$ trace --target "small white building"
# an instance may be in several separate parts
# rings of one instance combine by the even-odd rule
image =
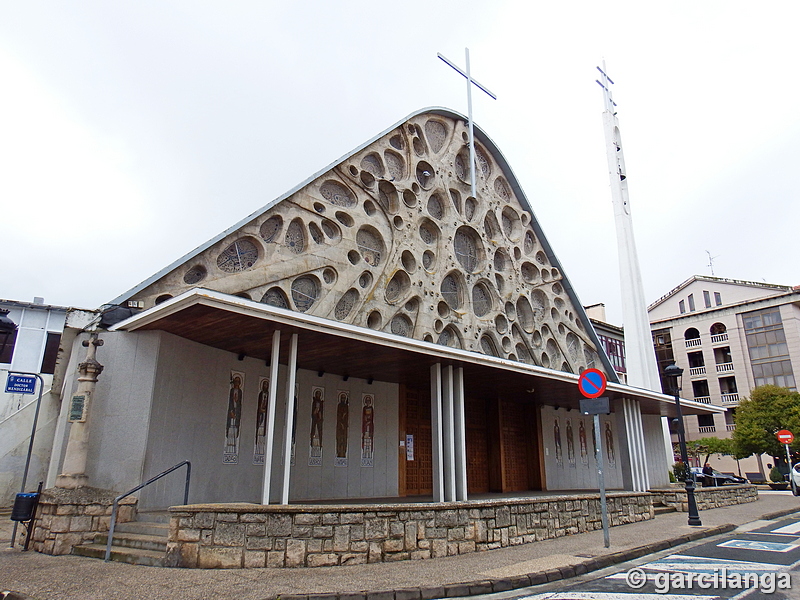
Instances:
[[[86,325],[93,314],[61,306],[46,305],[42,298],[36,297],[32,303],[0,299],[0,309],[8,310],[8,316],[17,326],[16,332],[10,335],[0,350],[0,482],[0,506],[10,506],[20,489],[31,435],[39,389],[38,382],[35,394],[5,393],[8,373],[39,374],[43,385],[42,399],[26,488],[33,489],[46,478],[53,438],[60,408],[61,382],[54,379],[68,313],[80,314],[78,329],[74,330],[68,342],[71,343],[79,329]]]

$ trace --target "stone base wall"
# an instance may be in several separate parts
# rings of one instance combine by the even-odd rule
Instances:
[[[699,487],[695,489],[695,498],[699,511],[751,502],[758,500],[757,488],[749,484],[712,487]],[[667,490],[652,490],[654,504],[674,507],[681,512],[688,512],[687,494],[684,487],[677,486]]]
[[[215,504],[172,507],[167,557],[168,566],[203,568],[311,567],[371,563],[441,557],[528,543],[602,528],[599,495],[588,495],[577,497],[556,496],[532,499],[499,500],[436,504],[409,504],[342,506],[288,506],[244,504]],[[648,493],[621,492],[608,494],[609,521],[612,526],[654,518],[653,497]]]
[[[44,490],[40,498],[34,523],[33,548],[38,552],[54,555],[71,554],[73,547],[86,541],[93,539],[96,533],[108,531],[110,522],[114,499],[118,492],[85,487],[72,490],[56,488]],[[137,498],[128,497],[119,502],[116,522],[127,522],[135,519],[137,503]]]

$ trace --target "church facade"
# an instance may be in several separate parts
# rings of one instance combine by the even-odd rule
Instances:
[[[467,122],[463,116],[444,108],[419,111],[113,301],[135,309],[135,314],[104,331],[97,359],[104,364],[90,407],[87,473],[91,486],[122,491],[185,459],[193,464],[192,503],[230,502],[275,503],[321,500],[414,497],[436,501],[465,500],[481,493],[597,489],[596,442],[602,447],[608,488],[638,491],[667,484],[670,465],[664,451],[661,416],[675,416],[671,397],[620,384],[576,295],[505,158],[487,135],[476,128],[477,195],[470,194]],[[602,416],[600,441],[593,436],[592,417],[579,413],[578,376],[589,367],[606,372],[611,413]],[[176,505],[181,493],[161,482],[141,493],[140,508]],[[70,427],[67,408],[62,410],[50,474],[61,472]],[[714,409],[687,401],[683,414],[701,414]],[[67,373],[74,373],[81,353],[74,349]]]

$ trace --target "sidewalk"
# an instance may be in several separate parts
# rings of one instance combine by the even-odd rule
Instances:
[[[74,556],[50,556],[9,548],[12,523],[6,519],[0,522],[0,591],[13,590],[37,600],[128,600],[144,598],[155,600],[267,600],[276,598],[302,600],[422,600],[507,590],[566,578],[666,549],[702,537],[730,531],[737,526],[757,520],[775,518],[800,510],[800,498],[784,493],[760,492],[758,502],[700,512],[703,527],[688,527],[686,513],[671,513],[658,516],[653,520],[610,528],[610,549],[604,548],[602,530],[524,545],[445,558],[350,566],[295,569],[192,570],[136,566]]]

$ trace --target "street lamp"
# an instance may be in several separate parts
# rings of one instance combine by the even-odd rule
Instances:
[[[686,467],[685,489],[687,494],[688,514],[688,524],[691,526],[698,526],[702,525],[698,512],[695,496],[695,478],[694,473],[689,466],[687,449],[686,445],[684,423],[679,394],[681,390],[681,378],[684,371],[674,363],[664,368],[664,376],[668,381],[672,392],[674,396],[677,415],[679,444],[681,452],[681,459]]]

